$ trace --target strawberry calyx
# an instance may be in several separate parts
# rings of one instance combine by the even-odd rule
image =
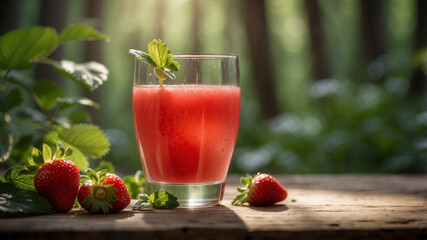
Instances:
[[[260,173],[257,173],[254,178],[253,178],[248,174],[247,173],[245,177],[241,177],[240,182],[241,183],[243,187],[238,187],[237,190],[241,193],[232,201],[232,205],[239,206],[243,205],[244,203],[248,202],[248,197],[250,189],[252,186],[253,179],[260,175]]]
[[[56,148],[54,152],[47,144],[43,144],[42,151],[34,147],[33,148],[31,154],[28,158],[28,161],[31,166],[41,166],[51,161],[65,159],[70,156],[73,152],[72,148],[70,146],[66,148],[64,146],[60,141],[56,140],[55,139],[56,144]]]
[[[107,168],[95,173],[95,170],[89,168],[86,170],[87,176],[83,176],[81,181],[82,187],[90,189],[90,193],[84,199],[81,204],[85,206],[89,206],[87,209],[92,213],[102,213],[106,214],[110,213],[110,209],[112,208],[112,203],[118,200],[118,197],[114,194],[119,190],[113,187],[114,184],[103,185],[107,172]]]

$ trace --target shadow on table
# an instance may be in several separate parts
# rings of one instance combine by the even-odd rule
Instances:
[[[234,211],[223,205],[219,205],[211,208],[188,209],[182,208],[168,210],[156,209],[144,212],[141,216],[145,224],[155,226],[163,226],[167,229],[169,234],[175,234],[176,236],[187,237],[193,237],[208,236],[211,234],[217,239],[222,237],[230,237],[231,235],[236,238],[243,238],[246,236],[247,228],[243,221]]]
[[[283,204],[275,204],[277,205],[267,206],[244,206],[253,210],[261,212],[267,212],[265,213],[272,212],[283,212],[289,210],[289,207],[287,205]]]
[[[113,220],[124,219],[132,217],[135,215],[135,212],[129,210],[125,210],[117,213],[107,214],[92,214],[83,209],[74,209],[68,213],[67,214],[67,215],[71,215],[72,218],[81,219],[91,219],[91,218],[95,219],[99,219],[100,216],[102,216],[102,219],[107,220]]]

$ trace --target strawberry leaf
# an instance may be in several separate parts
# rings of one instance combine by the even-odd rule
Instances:
[[[148,54],[140,50],[130,49],[129,53],[135,56],[139,60],[150,65],[154,68],[154,71],[160,82],[160,87],[163,87],[163,82],[166,78],[175,79],[175,76],[173,72],[178,71],[179,67],[179,63],[173,60],[173,56],[171,52],[168,48],[167,45],[160,40],[155,40],[155,38],[152,42],[148,43]]]
[[[5,179],[8,180],[13,180],[17,178],[22,171],[26,169],[26,167],[21,165],[16,165],[8,169],[8,170],[5,175]]]
[[[63,145],[60,141],[56,140],[55,139],[56,145],[56,150],[55,148],[54,158],[57,159],[62,158],[65,154],[65,149]]]
[[[54,108],[57,104],[57,99],[60,97],[64,97],[64,93],[60,85],[55,83],[51,81],[43,80],[38,80],[32,88],[37,97],[39,101],[40,106],[44,109],[48,111]]]
[[[133,49],[129,49],[129,53],[135,56],[137,59],[150,65],[153,67],[156,67],[156,63],[151,59],[150,55],[142,51]]]
[[[99,171],[103,169],[107,169],[107,172],[110,173],[114,173],[115,171],[114,165],[111,162],[107,161],[100,161],[97,167],[93,169],[96,171]]]
[[[87,168],[86,173],[89,179],[92,180],[95,184],[100,182],[99,181],[98,175],[93,169],[89,168]]]
[[[74,80],[83,85],[89,92],[93,91],[103,84],[107,80],[109,72],[107,68],[102,64],[93,61],[79,64],[68,60],[63,60],[59,62],[49,59],[41,61],[41,62],[52,66],[60,73],[65,76]]]
[[[142,210],[151,206],[151,207],[155,208],[164,209],[168,209],[177,208],[179,205],[177,198],[168,192],[163,190],[158,190],[149,195],[143,193],[138,195],[137,198],[138,200],[133,207],[134,210]]]
[[[249,174],[245,174],[247,175],[245,177],[241,177],[240,182],[243,187],[238,187],[237,189],[240,194],[232,201],[232,205],[236,205],[237,206],[242,205],[248,201],[248,199],[249,189],[251,188],[253,179]]]
[[[90,124],[76,124],[67,129],[60,126],[57,131],[58,133],[58,140],[64,143],[68,143],[68,145],[73,147],[74,150],[77,149],[86,154],[94,158],[100,158],[108,152],[110,148],[110,144],[106,136],[102,130],[97,126]]]
[[[41,165],[45,162],[42,153],[37,148],[33,147],[31,154],[31,155],[28,160],[29,160],[30,165]]]
[[[75,146],[69,143],[65,140],[60,137],[57,131],[47,134],[43,139],[43,141],[52,144],[54,143],[55,139],[61,141],[61,142],[66,148],[66,158],[74,162],[78,167],[80,171],[85,171],[89,166],[88,160],[86,155],[79,149]]]
[[[179,202],[178,202],[176,197],[166,191],[162,190],[158,190],[151,194],[150,195],[149,202],[153,208],[169,209],[178,207],[179,206]]]
[[[60,33],[59,38],[58,44],[61,44],[68,41],[75,40],[85,40],[89,41],[94,40],[100,40],[107,41],[109,40],[107,36],[94,28],[88,25],[84,24],[79,24],[77,25],[73,25],[66,28]]]
[[[108,169],[104,169],[102,170],[97,172],[99,180],[100,183],[104,182],[105,178],[106,178],[107,170]]]
[[[15,69],[29,66],[33,62],[39,58],[48,55],[56,46],[58,42],[58,37],[57,33],[53,28],[47,27],[36,27],[29,29],[20,29],[8,32],[0,37],[0,69]]]
[[[53,159],[52,157],[53,157],[52,149],[46,144],[43,144],[43,152],[42,150],[44,160],[47,161],[49,161]]]
[[[98,109],[100,108],[100,105],[97,103],[87,98],[58,98],[57,100],[58,106],[60,110],[63,110],[76,105],[89,106]]]
[[[52,206],[50,202],[44,197],[40,195],[33,191],[22,189],[12,184],[8,183],[0,183],[0,216],[5,217],[11,217],[31,215],[44,214],[48,214],[52,212]]]

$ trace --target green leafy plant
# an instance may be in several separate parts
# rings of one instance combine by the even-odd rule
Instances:
[[[73,147],[74,153],[69,159],[75,162],[81,171],[85,170],[88,166],[88,158],[102,158],[109,150],[110,144],[103,131],[98,127],[92,124],[82,122],[85,118],[75,116],[81,113],[74,110],[73,106],[79,105],[100,108],[98,104],[87,98],[66,97],[62,87],[50,79],[36,80],[25,75],[23,69],[31,67],[36,64],[42,64],[50,66],[68,79],[74,81],[83,86],[90,92],[98,88],[107,80],[109,70],[103,65],[94,61],[83,63],[77,63],[67,60],[58,61],[48,58],[50,54],[62,44],[75,40],[99,40],[108,41],[108,36],[87,25],[74,25],[64,29],[58,34],[56,30],[49,27],[36,27],[29,29],[20,29],[8,32],[0,37],[0,163],[4,163],[8,160],[12,162],[24,164],[28,163],[26,156],[30,153],[33,145],[39,145],[43,142],[54,145],[54,139],[60,140],[66,147]],[[26,95],[33,101],[28,101]]]
[[[142,192],[144,192],[145,179],[144,175],[141,170],[138,170],[135,174],[134,176],[125,176],[123,179],[124,182],[130,194],[132,199],[137,199],[138,195]]]
[[[174,80],[175,78],[174,72],[178,71],[180,66],[178,62],[173,60],[173,55],[169,49],[168,49],[167,45],[160,40],[155,40],[155,38],[152,42],[148,43],[148,54],[140,50],[130,49],[129,53],[133,55],[138,59],[143,62],[153,67],[154,71],[160,82],[160,87],[164,86],[163,85],[163,81],[167,78]]]

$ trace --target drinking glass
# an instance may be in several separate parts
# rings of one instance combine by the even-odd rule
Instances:
[[[173,57],[174,61],[178,61],[180,65],[179,71],[175,72],[176,80],[166,79],[161,88],[152,67],[136,59],[134,71],[133,98],[133,107],[134,125],[136,137],[146,181],[146,190],[148,194],[160,189],[167,191],[177,197],[181,207],[205,207],[214,206],[220,203],[223,197],[226,177],[235,145],[237,136],[240,112],[240,97],[238,57],[234,55],[202,54],[180,54]]]

